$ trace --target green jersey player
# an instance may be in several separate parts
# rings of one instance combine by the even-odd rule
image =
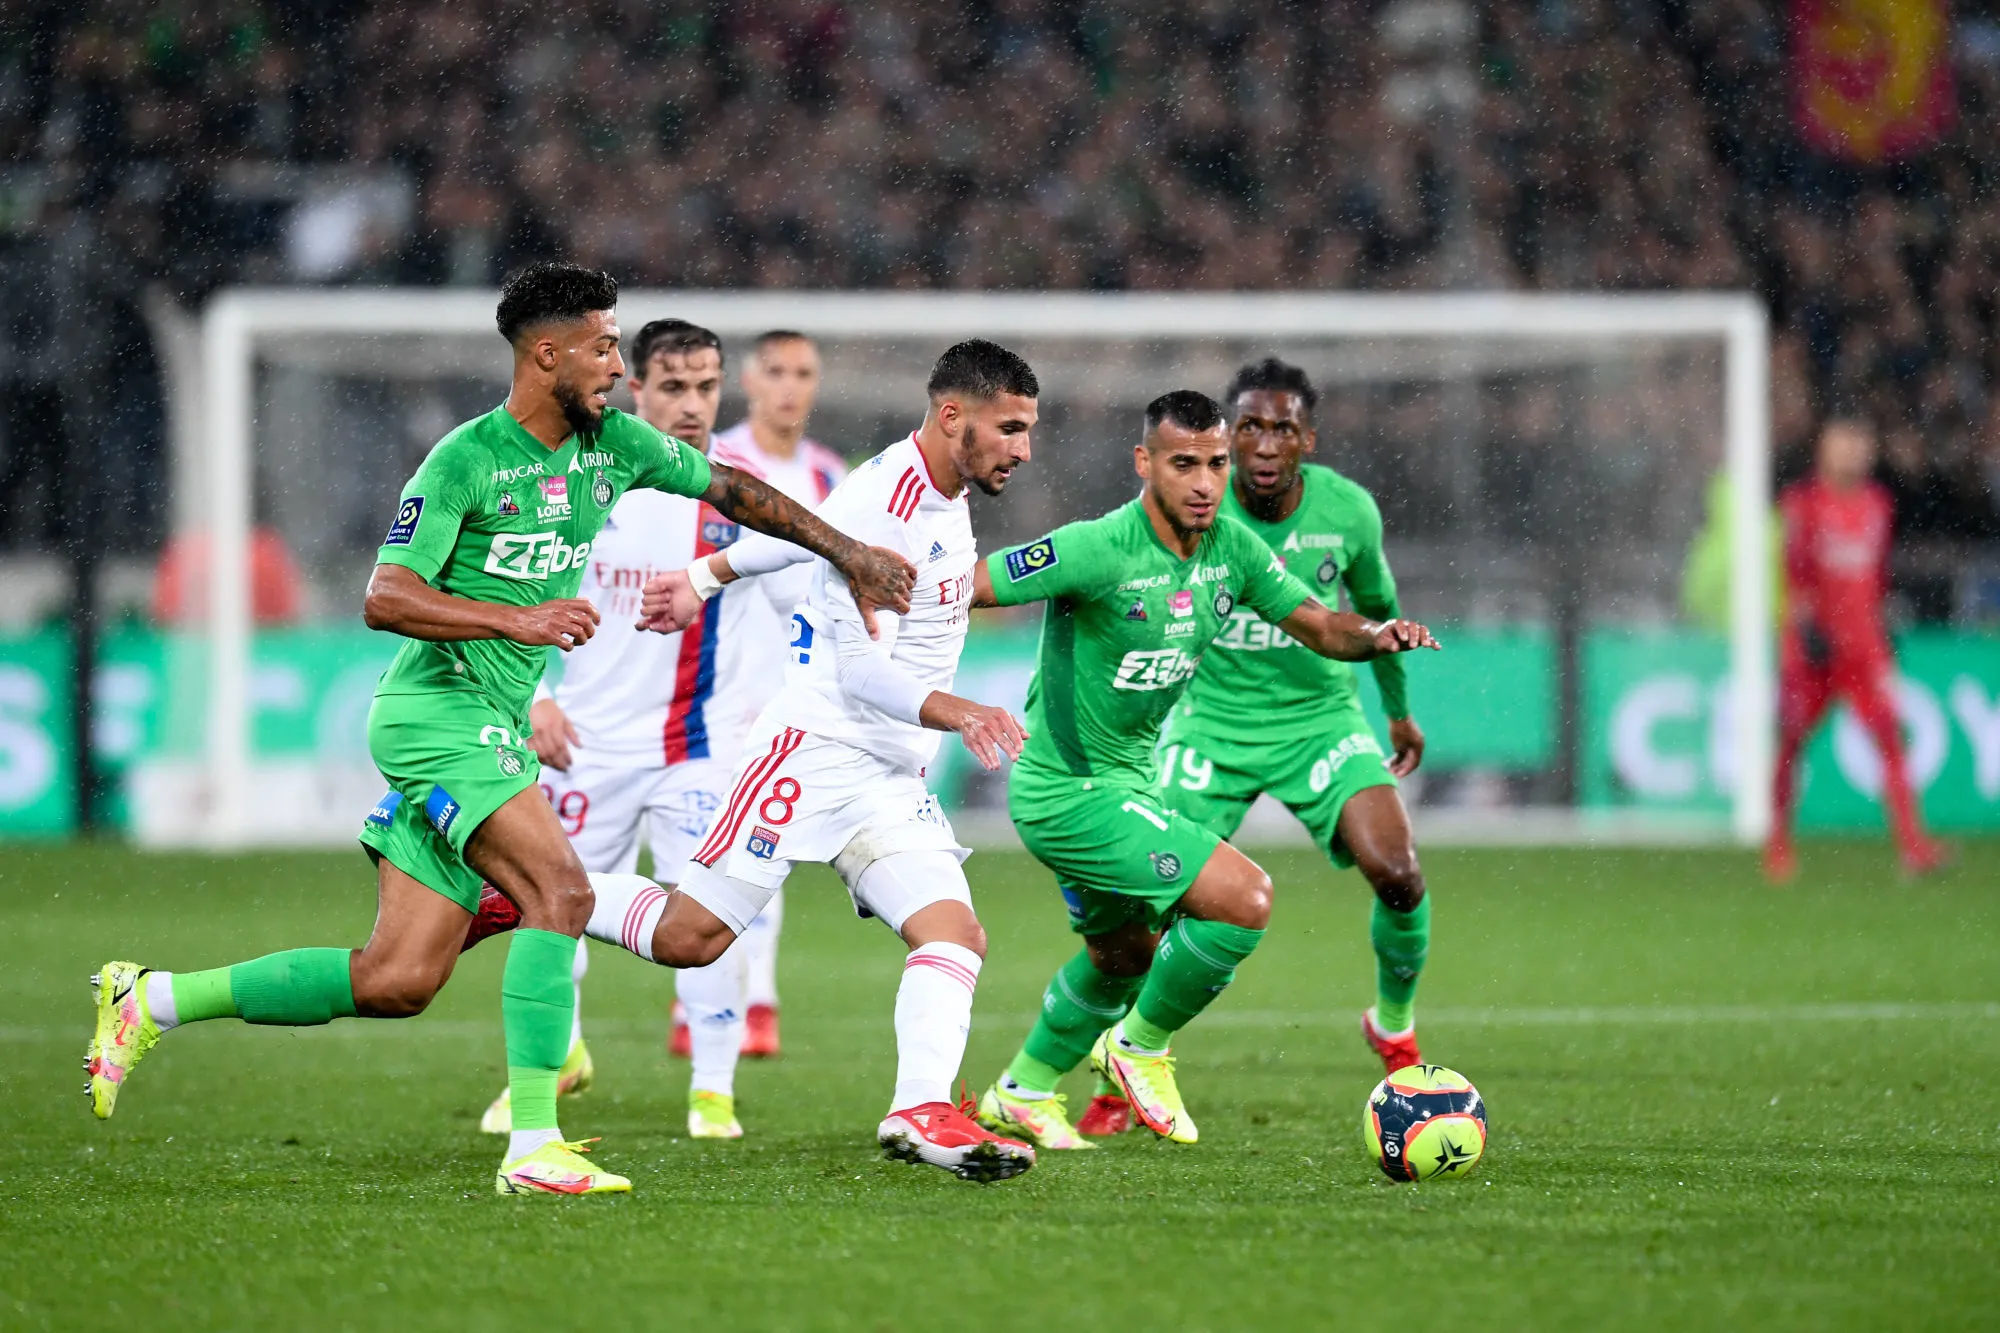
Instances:
[[[500,1194],[620,1192],[629,1181],[594,1166],[556,1128],[557,1078],[571,1039],[571,964],[594,903],[593,888],[537,782],[539,767],[528,741],[527,711],[550,648],[567,650],[592,637],[598,613],[577,594],[589,549],[620,494],[639,486],[699,497],[746,526],[790,539],[829,558],[866,596],[905,608],[914,571],[897,555],[846,539],[773,489],[606,405],[622,373],[614,279],[577,265],[543,263],[520,272],[502,290],[496,324],[513,349],[513,380],[505,404],[457,428],[434,448],[404,490],[366,593],[365,621],[407,639],[379,683],[367,727],[372,758],[391,783],[360,835],[378,870],[378,918],[364,949],[301,948],[210,971],[174,974],[111,961],[98,974],[98,1023],[87,1059],[94,1112],[107,1119],[132,1068],[167,1030],[192,1021],[230,1017],[264,1025],[311,1026],[342,1017],[405,1017],[422,1011],[450,975],[485,881],[512,900],[523,917],[506,962],[501,992],[514,1130],[495,1185]]]
[[[1134,464],[1144,484],[1140,498],[1102,518],[1069,525],[1032,544],[992,556],[978,574],[976,599],[993,606],[1048,601],[1036,671],[1027,700],[1029,739],[1010,781],[1009,811],[1028,849],[1053,871],[1084,948],[1057,973],[1045,992],[1040,1016],[1017,1057],[981,1101],[981,1120],[1052,1148],[1091,1147],[1069,1123],[1055,1085],[1087,1055],[1150,1129],[1177,1142],[1194,1142],[1198,1134],[1177,1089],[1168,1052],[1172,1036],[1215,999],[1256,946],[1268,922],[1272,887],[1265,873],[1212,829],[1161,801],[1156,753],[1160,725],[1239,606],[1249,608],[1319,656],[1360,661],[1436,643],[1421,625],[1330,610],[1242,523],[1219,513],[1229,484],[1230,448],[1219,408],[1202,394],[1182,390],[1150,403]]]
[[[1352,668],[1313,656],[1274,626],[1241,609],[1217,641],[1161,734],[1162,800],[1225,837],[1233,835],[1255,797],[1267,791],[1305,824],[1317,846],[1339,867],[1357,866],[1374,891],[1370,935],[1377,960],[1377,1003],[1361,1017],[1362,1034],[1390,1072],[1421,1061],[1414,1030],[1413,997],[1428,951],[1430,907],[1409,820],[1395,784],[1421,762],[1425,740],[1408,707],[1403,661],[1390,655],[1372,664],[1388,720],[1392,754],[1386,756],[1360,708]],[[1329,468],[1304,463],[1317,444],[1312,419],[1318,396],[1303,370],[1272,358],[1240,369],[1226,391],[1234,466],[1222,511],[1249,526],[1300,579],[1331,603],[1343,587],[1356,611],[1375,619],[1400,616],[1394,580],[1384,556],[1380,513],[1368,491]]]

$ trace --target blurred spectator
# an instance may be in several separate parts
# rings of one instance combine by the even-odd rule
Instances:
[[[169,538],[156,567],[152,605],[152,620],[165,627],[184,628],[198,626],[206,615],[209,568],[207,536]],[[251,530],[249,550],[252,616],[256,625],[269,626],[296,623],[304,612],[304,587],[298,566],[282,535],[269,526],[259,525]]]
[[[1782,355],[1778,443],[1795,446],[1814,406],[1844,400],[1919,427],[1897,467],[1937,513],[1991,515],[1992,489],[1972,424],[1989,419],[2000,352],[2000,35],[1983,0],[1959,3],[1958,128],[1922,159],[1866,170],[1811,158],[1790,125],[1783,1],[1490,0],[1477,6],[1471,102],[1462,119],[1427,122],[1392,104],[1381,0],[755,0],[582,0],[551,9],[521,0],[163,0],[140,8],[107,0],[17,0],[0,23],[0,232],[0,267],[60,302],[156,284],[192,304],[232,280],[489,284],[522,260],[561,252],[655,286],[1194,289],[1496,287],[1629,289],[1755,287],[1769,298]],[[42,355],[19,328],[34,312],[8,301],[22,363],[9,382],[34,392]]]

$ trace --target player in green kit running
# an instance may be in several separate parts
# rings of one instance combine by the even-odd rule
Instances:
[[[1403,660],[1390,654],[1371,664],[1388,718],[1392,754],[1386,756],[1360,707],[1352,668],[1317,656],[1247,609],[1239,607],[1203,660],[1185,698],[1168,717],[1160,740],[1161,801],[1226,838],[1233,837],[1255,797],[1267,791],[1294,813],[1337,867],[1357,866],[1375,893],[1369,932],[1377,960],[1377,1000],[1361,1017],[1362,1035],[1390,1072],[1420,1062],[1412,1003],[1428,950],[1430,908],[1409,819],[1395,784],[1421,763],[1425,737],[1408,708]],[[1303,583],[1331,602],[1343,586],[1355,610],[1371,618],[1394,619],[1401,614],[1383,547],[1381,515],[1368,491],[1329,468],[1303,462],[1317,444],[1312,418],[1318,395],[1303,370],[1272,358],[1241,368],[1225,392],[1234,467],[1221,511],[1250,527]],[[1114,1134],[1130,1127],[1130,1108],[1114,1089],[1102,1085],[1076,1126],[1083,1135]]]
[[[1245,525],[1219,513],[1229,485],[1230,449],[1220,410],[1207,396],[1183,389],[1157,398],[1146,410],[1146,435],[1134,453],[1143,493],[1127,506],[991,558],[979,571],[974,599],[997,606],[1047,600],[1037,666],[1027,703],[1030,738],[1009,782],[1009,811],[1027,848],[1054,872],[1083,949],[1059,970],[1045,992],[1040,1016],[1018,1056],[980,1101],[980,1120],[1053,1148],[1092,1147],[1068,1121],[1056,1083],[1087,1055],[1148,1128],[1179,1143],[1198,1139],[1174,1078],[1170,1040],[1224,990],[1268,926],[1272,884],[1261,869],[1212,830],[1160,801],[1156,752],[1159,727],[1240,605],[1323,657],[1358,661],[1437,644],[1423,626],[1398,619],[1383,623],[1322,606]]]
[[[520,272],[502,290],[496,324],[513,349],[513,379],[506,403],[446,435],[407,483],[366,593],[365,621],[407,639],[378,685],[368,724],[370,754],[392,787],[366,819],[360,839],[378,867],[378,918],[364,949],[301,948],[214,970],[174,974],[111,961],[98,974],[98,1021],[87,1059],[94,1113],[108,1119],[130,1071],[167,1030],[199,1019],[234,1018],[265,1025],[309,1026],[344,1017],[400,1018],[421,1012],[450,976],[485,882],[503,892],[523,914],[505,965],[501,995],[514,1129],[495,1184],[501,1194],[625,1192],[630,1181],[592,1165],[556,1126],[557,1076],[571,1039],[571,962],[594,901],[590,882],[539,786],[526,715],[550,648],[569,649],[591,638],[599,616],[577,593],[591,545],[620,494],[636,486],[701,497],[730,518],[821,553],[853,581],[857,594],[905,609],[914,571],[896,554],[849,540],[779,493],[606,404],[624,370],[614,312],[618,284],[605,273],[548,262]]]

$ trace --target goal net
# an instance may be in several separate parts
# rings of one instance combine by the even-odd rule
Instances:
[[[742,412],[733,377],[754,335],[774,327],[800,329],[820,343],[825,375],[810,434],[858,460],[920,422],[924,379],[937,352],[962,336],[992,336],[1025,355],[1044,386],[1033,458],[999,502],[975,501],[974,524],[987,551],[1112,508],[1136,492],[1131,460],[1145,402],[1173,387],[1218,394],[1239,365],[1271,354],[1303,366],[1321,391],[1316,457],[1374,492],[1406,613],[1431,623],[1447,647],[1410,665],[1411,707],[1430,738],[1424,767],[1406,786],[1421,837],[1475,840],[1759,839],[1769,819],[1771,582],[1765,314],[1750,296],[632,293],[620,300],[623,328],[672,314],[715,329],[731,357],[723,424]],[[122,761],[129,825],[144,843],[228,846],[346,841],[382,788],[365,750],[369,693],[396,640],[361,627],[360,595],[401,484],[440,435],[503,398],[509,359],[493,330],[491,291],[241,291],[220,294],[203,317],[199,353],[177,362],[176,540],[199,587],[178,624],[106,642],[107,659],[148,714],[122,723],[136,741]],[[1033,662],[1034,615],[977,616],[961,679],[966,694],[1018,705]],[[979,775],[952,744],[937,781],[961,828],[977,838],[1004,834],[1004,780]],[[1288,817],[1260,809],[1245,837],[1286,837]],[[1382,725],[1368,669],[1360,668],[1364,698]],[[288,556],[300,595],[283,595]]]

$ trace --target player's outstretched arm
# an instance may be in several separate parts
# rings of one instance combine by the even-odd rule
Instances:
[[[847,577],[858,599],[901,612],[907,612],[916,569],[899,554],[886,548],[866,546],[833,529],[804,506],[749,474],[723,464],[713,464],[711,484],[702,497],[722,514],[750,528],[792,542],[826,559]]]
[[[989,772],[1000,769],[1002,754],[1011,759],[1018,759],[1027,738],[1027,733],[1021,722],[1006,709],[982,704],[940,691],[933,691],[924,700],[919,715],[920,724],[932,730],[956,732],[977,761]]]
[[[1441,646],[1426,627],[1416,622],[1402,619],[1379,622],[1348,612],[1333,611],[1314,600],[1307,600],[1280,622],[1280,629],[1322,656],[1345,661],[1366,661],[1380,656],[1427,647],[1438,650]]]
[[[557,599],[531,606],[510,606],[454,596],[431,586],[413,570],[396,564],[378,564],[374,569],[364,598],[363,619],[370,629],[389,631],[411,638],[440,642],[504,639],[530,646],[554,646],[567,651],[592,638],[600,618],[596,607],[585,598]]]

